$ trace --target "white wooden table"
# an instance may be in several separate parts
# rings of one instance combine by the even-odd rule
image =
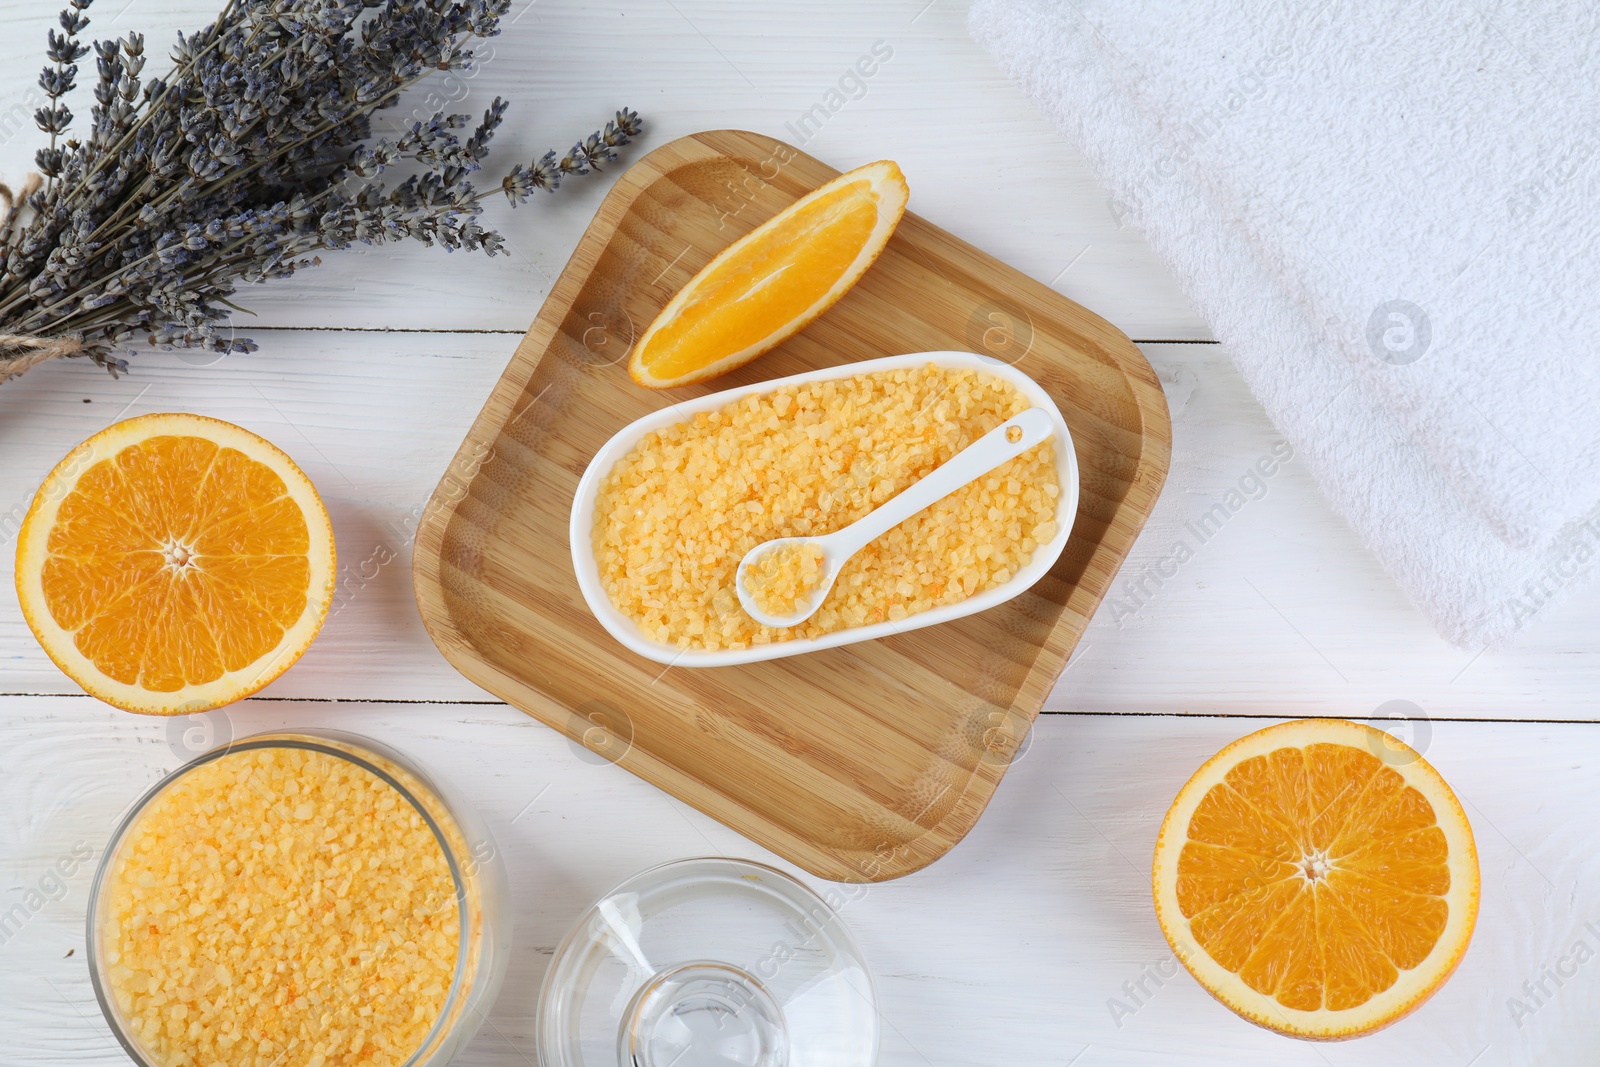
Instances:
[[[949,856],[920,874],[872,888],[845,910],[879,978],[885,1064],[1562,1064],[1592,1061],[1600,1023],[1600,964],[1573,962],[1600,952],[1600,887],[1593,814],[1600,801],[1600,726],[1592,709],[1600,665],[1600,597],[1578,594],[1504,652],[1474,657],[1438,639],[1292,461],[1171,579],[1139,581],[1188,520],[1206,509],[1280,441],[1206,328],[1136,232],[1120,227],[1089,171],[965,35],[962,0],[740,2],[736,0],[517,0],[508,30],[479,76],[444,87],[475,112],[499,92],[514,102],[492,162],[499,167],[569,143],[625,103],[647,116],[643,150],[699,128],[742,127],[796,139],[787,128],[881,40],[893,55],[804,145],[838,167],[891,156],[909,175],[914,209],[1107,316],[1139,342],[1168,384],[1176,432],[1172,472],[1155,518],[1050,700],[1030,745],[975,832]],[[612,178],[605,175],[519,209],[490,208],[513,253],[493,260],[408,247],[336,254],[323,269],[245,296],[259,316],[239,326],[263,345],[255,356],[140,355],[132,378],[115,382],[86,365],[47,365],[0,389],[0,565],[8,569],[17,523],[42,475],[75,443],[123,415],[182,408],[240,422],[284,446],[317,482],[331,509],[345,566],[374,559],[304,660],[261,695],[212,717],[212,741],[281,726],[333,726],[371,734],[419,756],[479,805],[509,858],[516,896],[516,958],[490,1022],[460,1063],[528,1065],[535,992],[555,943],[586,902],[634,870],[673,858],[716,852],[784,863],[623,771],[576,755],[566,740],[463,681],[429,644],[410,597],[408,517],[429,493]],[[1273,718],[1311,713],[1386,719],[1443,770],[1467,805],[1482,854],[1484,904],[1474,944],[1450,985],[1407,1021],[1360,1042],[1318,1047],[1277,1037],[1237,1020],[1172,965],[1149,904],[1149,860],[1159,820],[1177,787],[1217,747]],[[98,851],[118,811],[208,739],[168,723],[125,715],[80,695],[33,643],[9,594],[0,599],[0,913],[22,901],[27,921],[0,930],[0,1061],[20,1066],[122,1063],[93,1001],[82,952],[87,867],[33,908],[45,869],[80,843]],[[37,135],[20,130],[52,5],[28,3],[0,10],[0,175],[27,170]],[[145,30],[158,56],[176,28],[198,28],[217,0],[98,0],[96,31]]]

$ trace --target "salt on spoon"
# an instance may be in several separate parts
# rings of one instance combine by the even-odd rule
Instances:
[[[871,541],[945,497],[1052,436],[1051,418],[1044,409],[1033,407],[1005,421],[920,480],[853,523],[827,535],[777,538],[757,545],[742,558],[734,581],[741,606],[756,621],[771,628],[787,628],[803,622],[818,610],[848,559]]]

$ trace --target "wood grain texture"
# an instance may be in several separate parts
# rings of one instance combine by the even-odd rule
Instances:
[[[1508,649],[1476,657],[1446,644],[1406,601],[1350,528],[1331,510],[1301,460],[1289,460],[1202,546],[1183,529],[1219,502],[1281,440],[1219,345],[1141,345],[1168,390],[1174,437],[1172,466],[1157,506],[1045,705],[1045,709],[1124,712],[1368,715],[1390,700],[1407,700],[1431,717],[1597,719],[1596,680],[1600,678],[1600,597],[1585,593],[1557,606]],[[452,668],[431,644],[417,614],[410,578],[412,530],[519,339],[508,335],[272,330],[265,351],[197,367],[177,353],[148,353],[132,376],[115,381],[92,368],[66,364],[42,367],[0,389],[0,587],[10,588],[15,529],[39,481],[70,448],[120,415],[185,409],[243,424],[285,448],[314,480],[331,511],[343,570],[339,608],[304,658],[263,693],[278,698],[495,700]],[[66,694],[79,691],[38,649],[10,593],[0,598],[0,693]],[[1175,571],[1167,561],[1180,539],[1195,547],[1194,557]]]
[[[214,362],[186,362],[187,353],[151,353],[132,375],[117,381],[88,367],[61,363],[40,367],[0,389],[0,444],[9,459],[0,469],[0,645],[0,692],[75,692],[78,688],[50,662],[28,631],[12,591],[15,540],[23,515],[43,477],[75,444],[119,419],[170,410],[197,412],[241,424],[285,449],[314,482],[333,520],[340,572],[329,619],[303,659],[268,689],[274,696],[359,697],[381,688],[393,699],[488,699],[449,667],[432,647],[417,616],[409,580],[410,546],[423,504],[498,376],[515,339],[502,336],[273,331],[271,354],[232,355]]]
[[[965,31],[965,0],[673,0],[613,0],[513,0],[504,29],[477,74],[433,76],[375,124],[381,134],[439,106],[477,116],[497,94],[512,102],[478,186],[487,189],[487,219],[509,242],[505,256],[451,255],[410,242],[338,252],[296,278],[243,288],[234,301],[255,313],[235,318],[245,335],[256,325],[525,331],[621,166],[512,209],[497,189],[505,170],[588,134],[624,104],[640,110],[648,124],[642,143],[627,150],[622,166],[683,134],[710,127],[747,128],[794,140],[784,127],[821,100],[878,40],[894,53],[803,146],[842,167],[893,157],[907,173],[921,214],[1105,316],[1135,339],[1210,338],[1208,328],[1135,228],[1115,215],[1089,167]],[[0,178],[13,182],[33,167],[33,152],[47,139],[32,123],[46,30],[56,25],[57,3],[0,4]],[[195,32],[215,15],[223,0],[96,0],[89,36],[147,33],[148,76],[164,73],[177,31]],[[75,129],[88,121],[93,54],[81,64]]]
[[[1139,1066],[1298,1067],[1567,1065],[1591,1063],[1600,1033],[1600,966],[1591,960],[1560,986],[1543,977],[1600,916],[1600,842],[1588,813],[1600,803],[1600,733],[1593,726],[1443,721],[1449,716],[1600,719],[1600,595],[1566,601],[1504,651],[1474,659],[1439,640],[1323,498],[1301,462],[1292,461],[1184,567],[1120,620],[1103,607],[1045,707],[1122,712],[1113,716],[1044,715],[980,823],[948,857],[921,873],[870,887],[844,911],[876,975],[884,1024],[883,1067]],[[48,366],[0,389],[0,506],[23,504],[54,462],[119,412],[187,409],[250,425],[291,452],[327,498],[346,562],[381,558],[306,656],[259,698],[220,712],[236,735],[289,725],[352,729],[400,746],[470,795],[505,848],[516,889],[517,944],[506,989],[460,1067],[532,1067],[533,1001],[555,942],[592,898],[644,865],[711,852],[784,862],[636,777],[576,756],[571,741],[504,706],[382,704],[375,699],[493,700],[451,668],[429,643],[412,604],[405,533],[619,170],[516,209],[490,208],[519,254],[491,260],[407,247],[331,256],[323,268],[242,293],[240,326],[361,327],[373,332],[260,331],[261,353],[200,367],[167,352],[141,354],[133,377],[114,382],[88,366]],[[653,123],[634,156],[690,130],[730,125],[780,134],[878,38],[891,42],[896,57],[804,147],[840,165],[891,156],[907,171],[920,213],[1106,317],[1136,339],[1212,336],[1136,231],[1117,225],[1089,168],[965,35],[963,0],[622,1],[602,8],[582,0],[513,0],[515,21],[457,109],[478,112],[498,92],[514,101],[489,170],[566,143],[624,102]],[[1409,698],[1434,719],[1405,727],[1466,801],[1483,851],[1484,913],[1461,972],[1415,1016],[1363,1042],[1313,1047],[1278,1038],[1238,1021],[1187,978],[1148,980],[1170,958],[1150,910],[1147,865],[1162,807],[1201,759],[1262,722],[1144,712],[1367,714],[1390,698]],[[79,839],[101,845],[119,810],[183,757],[161,724],[95,705],[76,691],[33,644],[8,593],[0,601],[0,897],[9,908]],[[1215,504],[1279,438],[1219,346],[1143,344],[1171,396],[1175,448],[1167,488],[1113,590],[1167,558],[1185,523]],[[88,876],[81,873],[0,950],[0,1061],[16,1067],[110,1067],[128,1063],[99,1018],[83,965],[83,902]],[[7,4],[0,12],[0,113],[24,106],[20,123],[0,129],[0,177],[24,174],[39,143],[27,99],[58,4]],[[93,34],[147,30],[154,74],[175,31],[200,26],[220,0],[96,0]],[[1514,1019],[1507,1004],[1541,979],[1554,996]],[[9,587],[10,551],[0,550],[0,586]],[[1113,1019],[1112,997],[1138,1009]],[[1144,981],[1138,1005],[1123,987]]]
[[[902,876],[942,856],[976,821],[1155,502],[1169,459],[1170,425],[1160,385],[1139,351],[1108,323],[909,212],[880,258],[846,298],[788,343],[715,382],[665,394],[634,387],[623,363],[633,338],[676,291],[723,247],[839,172],[779,141],[739,131],[712,131],[664,145],[628,171],[612,191],[463,444],[422,519],[414,565],[421,616],[442,653],[471,680],[576,739],[591,736],[622,765],[819,875],[857,882]],[[877,356],[938,349],[975,349],[1010,361],[1052,393],[1072,430],[1083,480],[1079,511],[1069,545],[1049,574],[1025,594],[979,615],[881,640],[743,667],[666,670],[625,650],[590,616],[573,578],[566,529],[576,481],[593,453],[622,425],[683,397]]]
[[[1600,1031],[1600,959],[1590,959],[1530,1013],[1513,1016],[1508,1000],[1530,1003],[1520,987],[1570,955],[1589,922],[1600,924],[1600,834],[1593,819],[1563,815],[1600,806],[1600,727],[1494,723],[1436,723],[1425,752],[1462,799],[1477,835],[1485,891],[1477,931],[1461,967],[1436,997],[1394,1027],[1358,1041],[1317,1046],[1279,1037],[1237,1019],[1173,964],[1152,912],[1148,879],[1151,853],[1165,807],[1192,771],[1224,744],[1265,723],[1223,718],[1046,715],[974,831],[937,865],[893,882],[847,887],[818,881],[650,785],[599,760],[576,759],[571,742],[508,707],[250,701],[225,709],[225,727],[237,737],[283,727],[338,728],[372,736],[410,755],[480,811],[510,867],[515,928],[510,972],[484,1027],[455,1067],[534,1067],[533,1006],[555,945],[591,900],[640,868],[690,855],[727,854],[779,865],[819,890],[843,895],[842,917],[859,940],[877,985],[883,1036],[881,1067],[1498,1067],[1565,1067],[1592,1063]],[[31,697],[8,700],[0,725],[0,776],[8,803],[0,820],[0,894],[9,908],[79,841],[99,856],[120,811],[189,754],[164,723],[122,713],[81,698]],[[57,894],[0,941],[0,1019],[6,1067],[113,1067],[127,1062],[100,1019],[84,964],[84,913],[92,863],[74,871]]]

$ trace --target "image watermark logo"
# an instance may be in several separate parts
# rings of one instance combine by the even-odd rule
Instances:
[[[578,337],[581,343],[576,354],[589,365],[597,368],[611,366],[627,359],[637,338],[637,331],[632,317],[622,308],[613,304],[578,311]]]
[[[1367,322],[1366,335],[1370,350],[1379,360],[1392,365],[1408,365],[1420,359],[1430,348],[1432,339],[1431,322],[1426,312],[1416,304],[1403,299],[1392,299],[1374,308]]]
[[[775,979],[784,965],[802,956],[822,938],[831,925],[839,920],[839,913],[851,903],[865,898],[870,893],[870,885],[845,885],[831,887],[821,894],[821,903],[809,909],[801,917],[788,919],[785,924],[786,937],[772,945],[768,952],[746,970],[768,982]]]
[[[1216,501],[1181,527],[1179,537],[1162,556],[1126,573],[1107,597],[1113,621],[1121,628],[1139,616],[1166,586],[1174,581],[1182,570],[1232,519],[1250,504],[1265,498],[1269,491],[1269,481],[1296,455],[1289,441],[1280,441],[1267,453],[1257,458]]]
[[[416,102],[408,115],[402,116],[398,109],[392,114],[382,110],[375,113],[374,122],[382,127],[383,131],[394,137],[404,136],[413,123],[427,121],[451,106],[460,105],[470,97],[472,90],[471,82],[481,75],[496,58],[494,43],[491,39],[480,39],[471,46],[472,57],[469,63],[456,65],[427,80],[427,89]]]
[[[816,136],[831,117],[853,101],[864,99],[869,90],[868,81],[878,74],[895,52],[887,41],[879,40],[857,59],[818,100],[795,120],[784,124],[795,143],[803,145]],[[722,229],[762,192],[797,155],[791,146],[779,143],[770,155],[752,166],[742,163],[720,182],[730,195],[724,203],[711,205],[718,216],[718,229]]]
[[[8,107],[0,109],[0,144],[7,144],[21,132],[36,130],[34,118],[35,112],[44,106],[45,102],[38,89],[29,87],[20,101],[15,101]]]
[[[735,218],[775,180],[785,166],[796,158],[796,153],[787,145],[779,143],[765,159],[756,162],[754,166],[742,164],[730,170],[729,176],[719,182],[729,195],[720,203],[708,201],[718,217],[718,230],[724,229],[730,219]]]
[[[89,466],[96,457],[92,450],[79,445],[61,464],[60,477],[52,483],[47,494],[41,497],[42,486],[27,494],[25,498],[16,502],[0,515],[0,547],[10,545],[20,534],[22,525],[30,508],[37,502],[43,504],[60,499],[75,483],[76,476]]]
[[[467,855],[456,855],[464,880],[476,879],[485,868],[499,861],[500,853],[492,839],[485,837],[471,841]],[[430,898],[426,898],[418,905],[418,913],[425,915],[450,913],[461,905],[460,890],[440,892]],[[379,943],[383,947],[388,943]]]
[[[8,944],[33,918],[52,904],[65,898],[69,891],[69,881],[94,855],[94,848],[86,842],[80,841],[73,844],[67,852],[58,857],[34,883],[11,891],[20,894],[20,899],[0,901],[0,947]]]
[[[467,492],[473,478],[494,456],[494,446],[483,442],[476,442],[453,459],[434,494],[426,503],[413,506],[396,518],[391,518],[386,524],[390,536],[378,542],[359,563],[340,564],[329,612],[330,620],[345,608],[364,589],[379,577],[384,568],[396,561],[413,542],[418,528],[425,517],[460,500]],[[506,424],[508,430],[520,419],[520,415]]]
[[[1542,171],[1517,183],[1506,198],[1508,214],[1513,221],[1524,222],[1534,217],[1562,191],[1590,169],[1596,155],[1596,146],[1591,142],[1585,141],[1579,144],[1567,146],[1554,157]],[[1591,175],[1586,192],[1592,197],[1595,177]]]
[[[1518,1029],[1523,1029],[1526,1020],[1553,1001],[1567,983],[1577,977],[1581,969],[1596,956],[1600,940],[1600,925],[1591,920],[1584,923],[1582,935],[1573,940],[1564,953],[1542,967],[1535,976],[1523,982],[1519,991],[1521,995],[1507,998],[1507,1007],[1511,1020]]]
[[[1372,714],[1372,724],[1379,729],[1380,734],[1369,738],[1369,751],[1390,766],[1405,766],[1422,757],[1430,746],[1433,734],[1431,720],[1424,710],[1414,702],[1403,699],[1393,699],[1380,704]]]
[[[998,298],[981,302],[970,314],[966,329],[966,341],[970,351],[997,359],[1008,364],[1016,364],[1030,352],[1034,342],[1034,326],[1028,311],[1010,302]]]
[[[169,749],[181,762],[186,762],[211,750],[229,744],[233,738],[233,729],[230,717],[224,708],[208,711],[174,715],[166,718],[166,741]]]
[[[969,743],[977,750],[979,763],[1004,768],[1021,762],[1033,745],[1033,720],[1014,708],[1002,708],[986,705],[968,721]]]
[[[11,544],[19,534],[21,527],[33,498],[31,494],[27,500],[17,502],[9,509],[0,516],[0,544],[7,545]]]
[[[1596,548],[1600,543],[1600,510],[1564,530],[1546,555],[1547,563],[1537,575],[1525,581],[1522,590],[1505,601],[1500,607],[1519,625],[1534,615],[1557,594],[1570,587],[1575,580],[1589,573]]]
[[[176,348],[172,351],[179,361],[189,366],[200,368],[212,366],[220,362],[230,354],[235,335],[233,323],[230,318],[229,322],[217,324],[215,332],[217,339],[225,346],[222,350],[208,347],[188,347]]]
[[[628,713],[607,701],[595,698],[576,708],[576,713],[586,724],[579,740],[568,737],[568,744],[576,757],[585,763],[600,765],[619,762],[632,749],[634,737],[634,723]]]
[[[823,94],[819,101],[811,105],[794,121],[785,123],[785,128],[799,145],[803,145],[812,139],[831,118],[851,102],[865,99],[869,90],[868,83],[894,55],[894,48],[885,40],[880,39],[872,44],[868,52],[861,55]]]
[[[1178,976],[1183,968],[1178,956],[1174,954],[1156,962],[1145,964],[1136,976],[1124,982],[1119,989],[1120,995],[1107,998],[1106,1006],[1115,1027],[1121,1029],[1126,1021],[1151,1002],[1156,994],[1169,981]]]
[[[1132,215],[1135,220],[1154,190],[1179,176],[1184,164],[1201,152],[1205,145],[1255,101],[1267,96],[1269,84],[1290,70],[1296,57],[1292,45],[1285,42],[1257,55],[1240,66],[1237,73],[1177,128],[1175,147],[1148,164],[1123,195],[1113,195],[1108,202],[1110,214],[1120,230]]]

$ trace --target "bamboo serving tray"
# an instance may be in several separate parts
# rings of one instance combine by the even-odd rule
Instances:
[[[423,620],[442,653],[469,680],[816,875],[842,881],[878,881],[911,873],[943,855],[970,830],[984,809],[1156,500],[1170,460],[1170,421],[1157,377],[1133,343],[1103,319],[917,216],[907,212],[884,253],[846,297],[783,346],[721,379],[675,391],[654,392],[633,385],[625,369],[630,345],[675,291],[726,245],[840,172],[782,142],[745,131],[711,131],[676,140],[644,156],[610,191],[428,504],[417,533],[413,582]],[[624,424],[678,399],[848,361],[943,348],[977,351],[1011,362],[1051,393],[1071,428],[1081,472],[1081,499],[1070,541],[1052,570],[1026,593],[983,613],[893,637],[756,664],[694,670],[666,667],[629,652],[606,633],[583,602],[573,573],[567,531],[573,493],[590,457]]]

